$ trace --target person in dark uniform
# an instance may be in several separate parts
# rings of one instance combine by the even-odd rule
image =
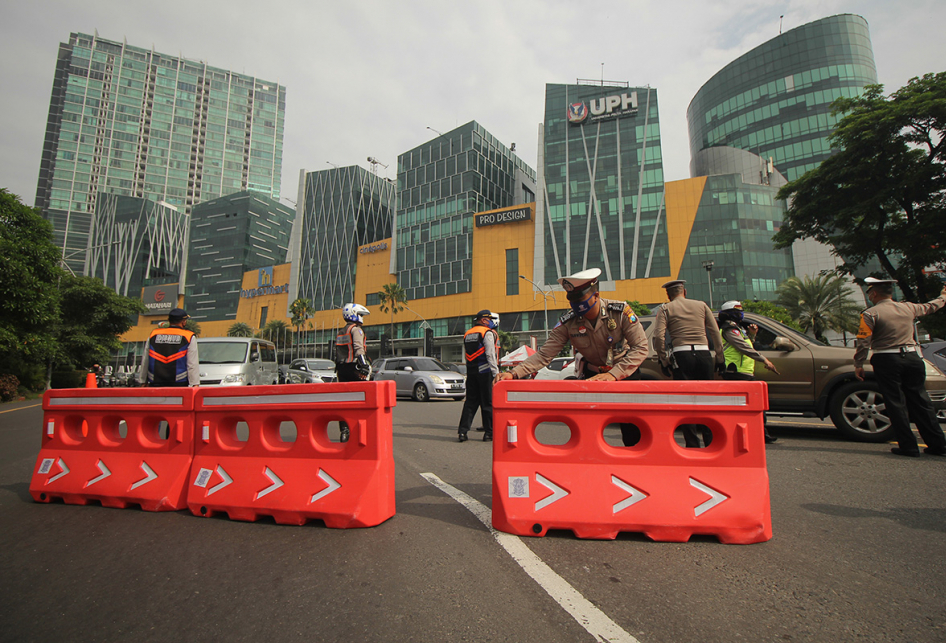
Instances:
[[[175,387],[198,386],[200,382],[198,349],[195,333],[184,328],[188,315],[183,309],[175,308],[168,314],[168,326],[158,328],[152,331],[147,342],[147,354],[143,357],[138,379],[141,384],[152,387]]]
[[[652,341],[662,370],[672,376],[674,380],[712,380],[716,369],[723,370],[724,354],[718,326],[711,310],[704,302],[686,299],[685,280],[675,280],[662,284],[668,295],[669,302],[663,305],[657,313]],[[686,448],[700,448],[700,432],[707,447],[713,436],[707,431],[698,431],[697,425],[682,425],[682,430]],[[668,335],[670,347],[668,351]]]
[[[723,380],[755,380],[754,372],[756,363],[762,363],[765,368],[779,375],[775,365],[755,349],[752,342],[759,329],[754,323],[743,326],[744,315],[741,301],[728,301],[721,306],[719,314],[719,327],[724,346],[725,369],[723,373]],[[768,444],[778,440],[768,432],[766,415],[763,412],[764,441]]]
[[[614,381],[635,379],[639,377],[637,370],[648,354],[646,336],[637,317],[626,302],[608,300],[600,297],[598,279],[602,271],[596,268],[579,272],[559,279],[571,307],[550,332],[549,338],[537,352],[508,372],[499,374],[494,381],[525,378],[546,366],[559,354],[564,346],[570,343],[575,352],[581,354],[580,364],[576,364],[577,379],[592,381]],[[635,425],[621,423],[623,445],[632,446],[640,441],[640,431]]]
[[[866,295],[873,306],[862,312],[854,356],[855,376],[864,381],[863,365],[870,350],[870,360],[879,390],[885,401],[887,415],[894,429],[899,446],[891,449],[893,454],[910,457],[920,457],[918,443],[909,425],[912,419],[926,444],[924,451],[928,454],[946,456],[946,438],[936,418],[929,395],[925,388],[926,369],[914,335],[914,320],[943,308],[946,303],[946,286],[937,298],[925,304],[893,301],[894,280],[881,280],[869,277],[864,280],[868,287]]]
[[[466,387],[466,395],[458,427],[458,442],[466,442],[470,428],[477,409],[480,408],[484,431],[483,441],[492,441],[492,379],[499,373],[498,362],[498,334],[495,329],[498,325],[498,316],[487,310],[480,310],[474,318],[473,325],[464,335],[464,351],[467,368]]]
[[[367,380],[370,373],[370,364],[366,352],[366,341],[363,327],[364,316],[371,313],[365,306],[353,303],[348,303],[342,308],[343,318],[347,323],[337,336],[336,341],[336,372],[339,382],[357,382]],[[340,442],[348,442],[350,435],[350,429],[348,424],[342,420],[340,424]]]

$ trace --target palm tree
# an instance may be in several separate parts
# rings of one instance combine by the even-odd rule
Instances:
[[[258,337],[272,341],[279,349],[285,343],[286,337],[289,330],[288,324],[284,321],[280,319],[273,319],[268,322],[262,330],[258,333]]]
[[[241,322],[237,322],[230,326],[227,332],[227,336],[232,337],[239,337],[246,338],[253,337],[254,331],[248,324]]]
[[[390,335],[393,352],[394,329],[394,315],[405,308],[401,305],[407,302],[406,291],[395,282],[384,285],[381,291],[379,291],[380,303],[380,308],[382,312],[391,312],[391,325]]]
[[[837,332],[857,332],[860,307],[851,297],[853,291],[842,276],[829,273],[810,277],[791,277],[779,285],[777,303],[784,307],[805,332],[811,332],[817,340],[827,343],[824,334],[826,330],[833,330]]]
[[[292,325],[296,327],[296,336],[299,337],[300,327],[305,326],[308,319],[312,316],[313,308],[309,299],[305,298],[299,298],[290,305],[291,321]]]

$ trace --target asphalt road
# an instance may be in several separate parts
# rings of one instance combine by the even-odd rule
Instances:
[[[416,403],[402,399],[395,410],[396,516],[376,528],[332,531],[318,522],[298,527],[194,517],[188,512],[149,513],[138,510],[33,503],[27,491],[40,444],[42,410],[36,401],[0,405],[0,641],[289,641],[595,641],[594,637],[525,571],[474,514],[420,475],[429,472],[488,507],[491,503],[491,448],[475,432],[468,443],[455,442],[461,402]],[[615,626],[624,640],[644,643],[762,641],[868,641],[941,642],[946,640],[946,458],[903,459],[889,454],[889,446],[844,442],[817,420],[773,418],[770,429],[781,439],[767,450],[774,536],[768,543],[742,546],[719,544],[714,537],[695,537],[688,543],[655,543],[638,534],[622,534],[614,541],[579,540],[569,533],[553,532],[543,538],[507,538],[522,546]]]

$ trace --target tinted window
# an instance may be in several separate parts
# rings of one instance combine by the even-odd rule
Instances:
[[[247,357],[247,351],[249,344],[242,342],[198,342],[199,352],[199,362],[202,364],[227,364],[244,363]]]
[[[409,360],[405,360],[414,370],[433,371],[450,371],[451,369],[441,362],[432,358],[418,358],[420,359]]]
[[[329,360],[319,359],[317,360],[307,360],[308,368],[311,370],[334,370],[335,366],[334,362]]]

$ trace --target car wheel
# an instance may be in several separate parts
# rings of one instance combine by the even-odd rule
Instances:
[[[429,392],[426,385],[422,382],[418,382],[415,386],[413,390],[413,400],[421,402],[426,402],[430,400]]]
[[[828,406],[832,421],[845,438],[856,441],[877,443],[891,441],[894,437],[894,430],[885,412],[885,403],[874,382],[866,381],[855,381],[840,386],[833,395]]]
[[[452,398],[456,401],[460,401],[464,400],[464,396],[455,396]]]

